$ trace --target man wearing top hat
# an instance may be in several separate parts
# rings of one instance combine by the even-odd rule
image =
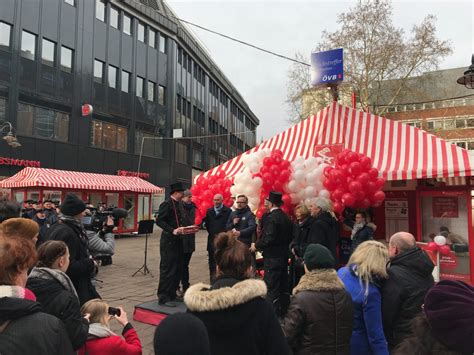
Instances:
[[[289,301],[289,297],[286,293],[288,288],[288,259],[289,245],[292,239],[293,226],[291,221],[285,213],[279,208],[283,204],[281,192],[271,191],[265,202],[265,207],[268,212],[267,216],[262,227],[262,235],[255,245],[257,249],[263,251],[264,263],[264,280],[268,288],[267,298],[273,305],[277,316],[283,316]]]
[[[178,182],[170,185],[170,197],[161,203],[156,220],[156,223],[162,230],[160,241],[160,277],[158,291],[159,304],[174,308],[176,305],[172,301],[176,299],[176,292],[178,288],[181,277],[183,265],[183,245],[181,237],[183,233],[184,217],[184,213],[181,200],[185,189],[182,184]]]

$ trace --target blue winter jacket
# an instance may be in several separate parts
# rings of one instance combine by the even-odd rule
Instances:
[[[367,295],[364,286],[354,272],[354,266],[350,265],[342,268],[338,270],[338,274],[344,284],[346,289],[351,295],[354,308],[354,313],[353,328],[351,340],[351,355],[389,355],[388,348],[383,329],[381,306],[381,294],[377,286],[369,283]]]

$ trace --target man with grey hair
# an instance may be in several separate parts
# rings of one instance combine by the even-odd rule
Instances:
[[[389,276],[382,289],[382,313],[385,335],[390,349],[394,349],[398,344],[409,336],[411,332],[411,321],[421,312],[426,292],[434,285],[434,280],[432,274],[434,266],[430,258],[416,244],[416,240],[412,234],[405,232],[398,232],[391,236],[389,243],[389,251],[390,261],[387,267],[388,276]]]
[[[339,224],[332,211],[332,204],[330,200],[322,197],[318,197],[311,202],[310,207],[310,211],[311,215],[314,219],[309,233],[308,244],[320,244],[328,248],[336,261],[337,259],[336,247],[339,239]]]
[[[231,210],[223,204],[223,196],[220,194],[216,194],[213,199],[214,206],[208,209],[205,217],[203,220],[205,223],[206,228],[208,232],[208,240],[207,245],[210,279],[211,284],[213,283],[216,277],[216,264],[214,258],[214,254],[215,250],[214,245],[214,240],[217,235],[218,234],[226,231],[226,226]]]

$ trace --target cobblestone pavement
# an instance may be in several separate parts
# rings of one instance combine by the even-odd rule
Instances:
[[[159,239],[162,232],[155,226],[156,231],[148,238],[148,259],[147,264],[154,277],[139,273],[133,277],[131,276],[139,267],[143,265],[145,240],[144,236],[123,237],[116,239],[116,252],[113,258],[113,264],[100,268],[98,278],[103,281],[98,283],[97,289],[102,298],[112,306],[122,306],[127,313],[129,320],[137,331],[142,343],[144,355],[153,354],[153,338],[155,326],[145,324],[133,321],[134,305],[155,299],[159,277]],[[206,231],[200,231],[196,237],[196,250],[192,257],[190,264],[190,283],[202,282],[209,283],[206,245],[207,241],[207,235]],[[111,327],[114,332],[121,334],[121,327],[117,322],[112,321]]]

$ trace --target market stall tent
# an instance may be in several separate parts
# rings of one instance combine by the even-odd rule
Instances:
[[[61,201],[66,193],[71,192],[75,193],[85,201],[89,201],[93,204],[100,202],[105,202],[109,205],[124,208],[129,211],[129,215],[120,226],[119,232],[129,232],[136,231],[138,220],[151,218],[151,195],[164,195],[164,189],[154,185],[138,177],[121,176],[51,169],[27,167],[11,177],[0,182],[0,188],[11,189],[13,198],[20,202],[31,198],[41,200],[48,198]]]

